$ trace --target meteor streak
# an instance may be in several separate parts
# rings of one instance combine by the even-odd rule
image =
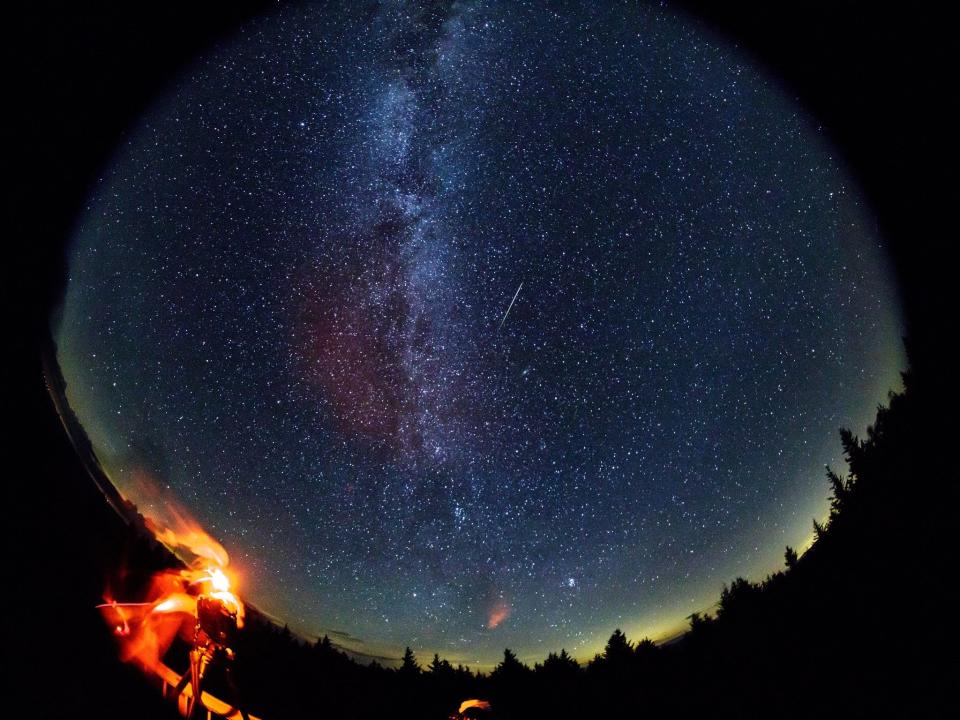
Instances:
[[[523,282],[521,282],[516,291],[504,315],[498,328],[498,332],[501,330],[522,288]]]

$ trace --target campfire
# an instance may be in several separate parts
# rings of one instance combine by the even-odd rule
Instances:
[[[164,523],[148,517],[147,526],[158,540],[188,563],[184,569],[161,571],[153,576],[145,597],[129,602],[122,601],[108,592],[99,608],[110,625],[119,643],[121,658],[140,667],[146,674],[159,680],[164,696],[175,700],[184,717],[216,715],[231,718],[251,718],[241,707],[239,693],[232,679],[233,644],[244,621],[244,604],[234,592],[235,578],[228,568],[229,559],[225,549],[185,512],[168,502],[163,509]],[[225,702],[203,691],[204,679],[209,666],[220,664],[233,695],[232,703]],[[164,657],[178,636],[189,648],[189,667],[179,674],[165,664]]]
[[[468,717],[464,714],[469,710],[473,709],[486,711],[491,709],[491,705],[488,701],[476,699],[469,699],[464,701],[460,704],[456,718]]]

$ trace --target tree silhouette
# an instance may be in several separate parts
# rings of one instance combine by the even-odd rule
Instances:
[[[618,627],[612,634],[606,644],[603,655],[604,660],[612,667],[624,667],[628,665],[633,656],[633,649],[631,644],[624,633]]]
[[[826,535],[827,526],[823,523],[819,522],[817,519],[813,519],[813,527],[815,540],[819,540]]]
[[[441,659],[438,653],[435,653],[434,658],[428,666],[428,670],[430,674],[437,677],[447,678],[453,675],[453,668],[449,661],[445,659]]]
[[[689,616],[690,629],[692,636],[697,637],[702,636],[710,630],[715,622],[713,617],[706,613],[695,612]]]
[[[618,627],[611,636],[603,650],[603,654],[596,667],[613,672],[623,672],[633,664],[633,646],[627,638],[626,634]]]
[[[518,660],[514,652],[507,648],[505,648],[503,660],[492,671],[491,676],[504,679],[514,679],[529,673],[529,668]]]
[[[827,476],[831,491],[831,497],[830,501],[831,511],[831,516],[835,516],[841,512],[847,504],[852,491],[853,481],[852,476],[844,477],[836,473],[829,467],[826,468]]]
[[[637,658],[646,662],[656,658],[659,654],[658,646],[648,637],[647,637],[637,643],[634,649],[634,653]]]
[[[415,654],[408,645],[405,650],[399,671],[402,675],[411,676],[416,676],[420,674],[421,670],[416,660]]]
[[[785,550],[784,556],[785,562],[785,566],[789,569],[793,569],[797,565],[798,559],[798,554],[792,547],[788,545]]]
[[[751,583],[742,577],[738,577],[728,586],[724,585],[722,589],[717,614],[721,617],[744,612],[755,595],[756,587]]]
[[[574,674],[580,670],[579,663],[567,653],[566,649],[562,649],[559,654],[553,652],[549,653],[543,664],[539,667],[545,674],[558,676]]]

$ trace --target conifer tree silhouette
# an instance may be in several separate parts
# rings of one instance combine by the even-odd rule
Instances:
[[[399,671],[402,675],[411,676],[415,676],[420,674],[421,670],[416,660],[415,654],[408,645],[405,650]]]
[[[785,562],[785,566],[789,569],[793,569],[796,565],[798,561],[798,554],[792,547],[788,545],[785,550],[784,556]]]

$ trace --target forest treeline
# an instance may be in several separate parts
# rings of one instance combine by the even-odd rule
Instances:
[[[714,613],[692,615],[688,633],[664,647],[614,630],[603,652],[582,665],[561,648],[529,668],[508,648],[494,671],[482,675],[438,657],[418,658],[408,649],[399,668],[355,662],[326,637],[310,643],[256,615],[241,633],[236,648],[235,675],[248,709],[271,720],[294,718],[448,718],[464,698],[489,699],[493,710],[475,715],[492,719],[642,717],[656,712],[687,717],[945,717],[957,703],[956,679],[960,677],[955,628],[947,592],[955,566],[953,547],[957,513],[958,485],[955,470],[943,471],[938,460],[949,449],[935,444],[943,429],[940,413],[943,388],[932,386],[913,353],[911,369],[903,374],[903,391],[891,394],[862,439],[843,429],[839,434],[848,470],[827,469],[825,489],[830,498],[830,517],[814,524],[815,542],[802,556],[785,547],[783,569],[756,583],[738,577],[722,589]],[[133,531],[124,564],[141,574],[174,560],[167,552]],[[170,665],[185,664],[184,648],[173,648]]]

